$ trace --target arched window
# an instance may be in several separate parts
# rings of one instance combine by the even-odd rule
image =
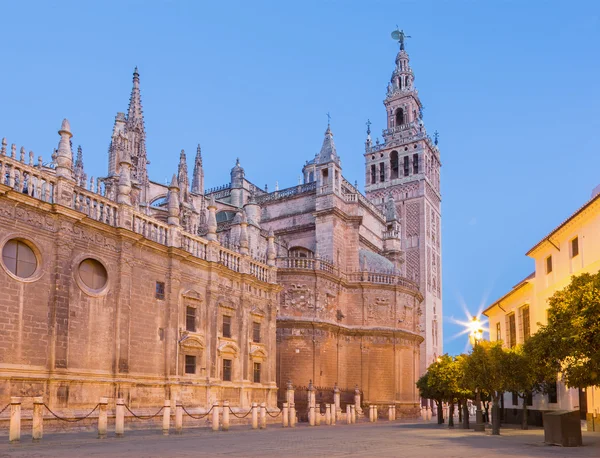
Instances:
[[[300,258],[312,258],[314,257],[314,253],[310,250],[306,248],[302,247],[294,247],[289,249],[289,257]]]
[[[404,111],[402,108],[398,108],[396,111],[396,117],[395,115],[396,121],[396,126],[400,126],[400,125],[404,124],[405,117],[404,116]]]
[[[376,166],[377,165],[373,164],[371,166],[371,184],[375,184],[376,182]]]
[[[398,152],[396,151],[392,151],[390,155],[391,178],[392,179],[398,178],[399,176],[399,159]]]
[[[309,183],[313,182],[314,180],[314,172],[311,171],[309,174]]]
[[[235,212],[231,211],[221,211],[216,214],[216,217],[217,223],[232,220],[235,216]]]

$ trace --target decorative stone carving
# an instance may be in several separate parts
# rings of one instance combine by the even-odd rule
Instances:
[[[311,308],[315,307],[314,300],[314,293],[312,289],[307,287],[305,284],[291,284],[288,288],[282,295],[282,306],[285,308],[302,310],[300,309]]]

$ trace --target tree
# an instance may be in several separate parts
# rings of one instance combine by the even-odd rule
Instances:
[[[442,402],[448,402],[450,406],[448,427],[454,427],[454,422],[453,418],[454,410],[454,404],[461,398],[467,394],[459,384],[462,377],[462,367],[456,358],[446,354],[436,359],[438,360],[430,365],[426,374],[417,382],[417,386],[421,392],[422,397],[434,399],[436,402],[438,410],[438,424],[443,423],[443,417]]]
[[[600,385],[600,318],[600,272],[593,274],[584,273],[578,276],[573,276],[569,285],[562,290],[556,292],[548,301],[548,324],[544,326],[534,335],[537,355],[548,369],[552,371],[560,371],[562,381],[569,387],[576,387],[580,388]]]
[[[492,402],[492,434],[500,434],[499,400],[508,385],[507,380],[507,376],[510,372],[510,366],[506,351],[502,347],[501,342],[493,342],[483,341],[475,345],[470,355],[465,358],[462,385],[473,391],[479,390],[487,393],[491,396]]]
[[[428,370],[424,375],[420,377],[416,384],[416,385],[420,392],[421,397],[427,399],[433,399],[436,403],[438,411],[438,415],[437,420],[438,424],[442,424],[444,420],[443,419],[443,411],[441,407],[441,404],[443,400],[443,395],[438,389],[438,387],[434,385],[434,381],[430,371],[431,365]]]
[[[463,383],[464,377],[465,363],[469,355],[462,354],[455,357],[454,359],[457,372],[456,376],[458,389],[457,396],[459,403],[459,410],[462,404],[462,423],[464,429],[469,429],[469,418],[468,399],[475,399],[475,393],[471,390]]]

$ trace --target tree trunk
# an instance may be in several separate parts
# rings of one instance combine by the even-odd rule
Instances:
[[[448,423],[448,427],[450,428],[454,428],[454,421],[453,417],[454,413],[454,402],[450,402],[449,404]]]
[[[457,405],[458,413],[458,419],[459,423],[462,423],[462,402],[459,398]]]
[[[528,414],[527,407],[527,400],[528,396],[526,393],[523,398],[522,423],[521,428],[522,426],[522,430],[528,430],[528,425],[527,412]]]
[[[463,427],[464,429],[468,429],[470,428],[469,421],[469,410],[467,400],[465,400],[463,404]]]
[[[499,399],[498,395],[493,397],[492,412],[492,435],[500,435],[500,427],[499,404]]]
[[[444,423],[443,412],[443,408],[442,401],[436,401],[437,405],[437,411],[438,415],[437,424],[442,424]]]

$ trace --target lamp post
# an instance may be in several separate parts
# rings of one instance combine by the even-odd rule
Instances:
[[[474,347],[482,340],[483,336],[483,329],[478,316],[474,316],[470,323],[470,328],[469,339],[472,346]],[[476,423],[474,427],[474,431],[485,431],[485,425],[483,421],[483,414],[481,406],[481,396],[480,392],[478,388],[476,388]]]

